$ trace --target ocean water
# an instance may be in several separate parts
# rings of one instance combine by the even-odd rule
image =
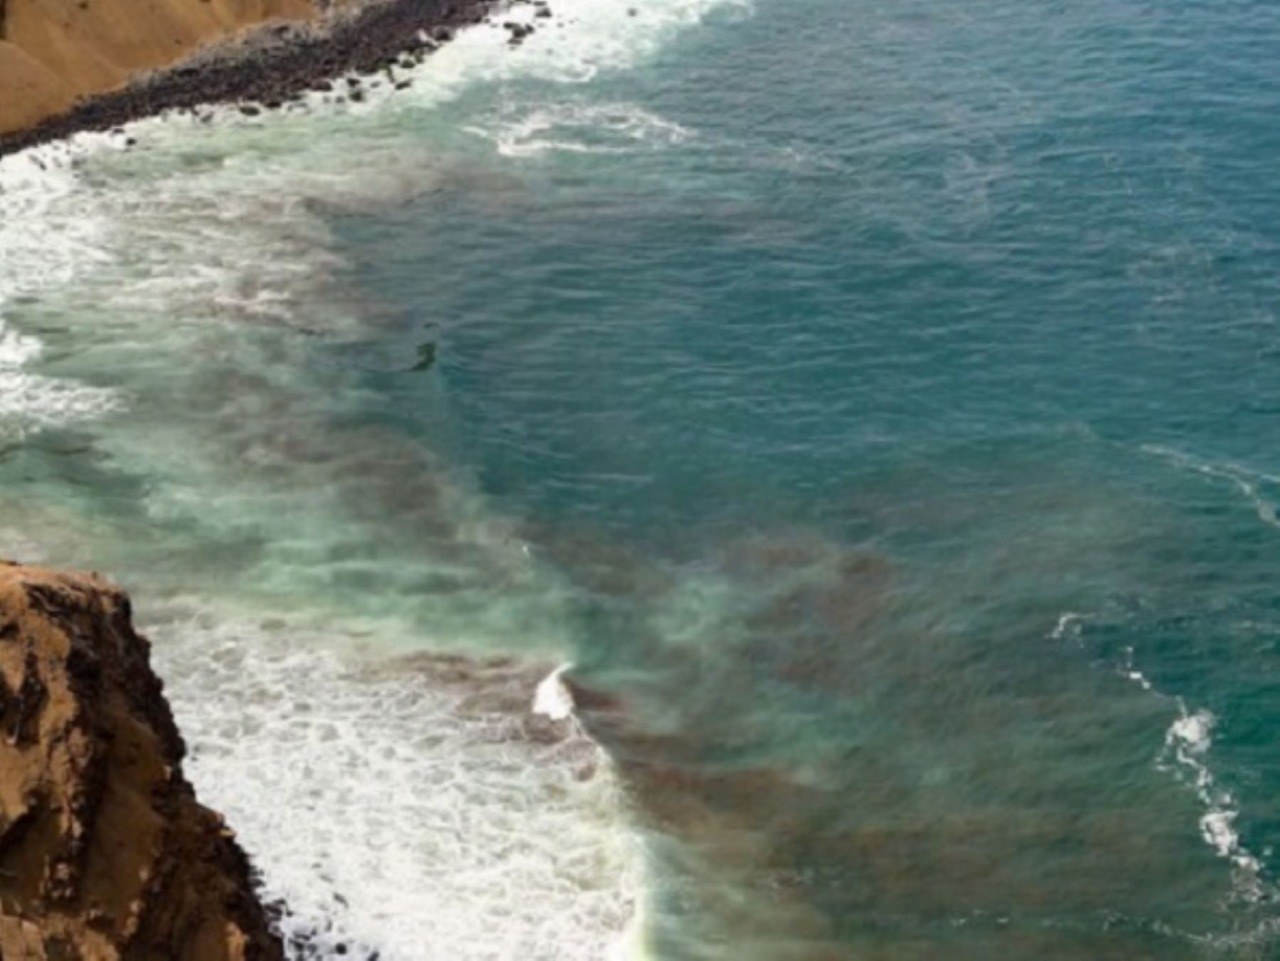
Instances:
[[[1280,199],[1270,168],[1280,146],[1280,8],[1253,0],[1201,3],[797,0],[553,0],[554,15],[514,51],[501,28],[482,25],[357,105],[318,95],[280,114],[248,118],[229,108],[155,120],[0,160],[0,554],[106,571],[130,588],[191,750],[187,770],[203,799],[228,814],[295,935],[310,931],[321,954],[402,961],[650,958],[662,961],[1123,961],[1280,958],[1275,849],[1280,842],[1280,520]]]

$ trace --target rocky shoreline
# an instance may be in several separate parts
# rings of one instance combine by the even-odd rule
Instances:
[[[13,133],[0,135],[0,156],[85,131],[103,131],[171,109],[193,108],[210,104],[244,102],[246,113],[279,107],[309,90],[330,90],[335,79],[346,75],[369,74],[414,66],[451,37],[458,28],[484,21],[498,0],[377,0],[327,13],[316,22],[267,24],[236,40],[211,47],[172,67],[142,75],[124,88],[88,98],[68,112]],[[518,42],[533,28],[509,26],[513,42]],[[356,85],[351,94],[354,100],[362,97]]]

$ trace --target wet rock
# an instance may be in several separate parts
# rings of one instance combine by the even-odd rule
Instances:
[[[526,38],[534,33],[536,28],[532,25],[513,22],[507,22],[502,25],[510,33],[510,41],[511,45],[518,45],[523,42]]]

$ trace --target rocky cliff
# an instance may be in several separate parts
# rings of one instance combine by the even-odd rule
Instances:
[[[210,43],[271,18],[308,19],[314,14],[310,0],[0,0],[0,135],[28,127],[48,117],[65,112],[80,98],[119,88],[140,71],[168,66]]]
[[[239,103],[242,112],[253,117],[316,90],[332,101],[364,100],[365,92],[354,75],[369,75],[403,89],[413,83],[405,74],[462,28],[484,20],[496,0],[273,0],[0,0],[0,156],[83,131],[115,129],[129,122],[169,110],[188,111],[209,104]],[[537,29],[530,23],[506,22],[511,45],[516,47]],[[535,7],[539,17],[551,16],[546,0],[510,0]],[[337,92],[333,80],[343,75],[354,81]]]
[[[276,961],[282,953],[254,894],[248,862],[220,817],[199,804],[182,774],[183,743],[149,662],[149,643],[132,628],[129,599],[99,578],[0,564],[0,957],[5,961],[115,961]]]

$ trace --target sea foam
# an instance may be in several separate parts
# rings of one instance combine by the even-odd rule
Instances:
[[[585,104],[568,102],[547,105],[527,111],[515,110],[515,118],[508,121],[498,120],[468,128],[479,135],[493,140],[501,154],[508,157],[526,157],[551,152],[590,154],[619,154],[679,146],[692,139],[695,133],[684,127],[633,104]]]
[[[78,187],[72,165],[78,149],[67,145],[55,145],[0,159],[0,440],[18,438],[31,431],[105,413],[119,401],[113,393],[66,380],[32,374],[30,367],[40,359],[44,347],[37,337],[14,328],[8,319],[19,302],[37,299],[42,291],[69,283],[83,264],[93,259],[104,224],[96,218],[81,219],[68,213],[64,203]]]
[[[608,760],[571,722],[537,719],[531,709],[538,671],[514,662],[423,656],[397,660],[342,654],[331,637],[314,636],[287,624],[221,620],[208,613],[151,627],[160,671],[191,752],[187,768],[203,799],[225,813],[263,872],[268,896],[287,903],[284,932],[327,957],[340,954],[417,961],[494,958],[598,961],[620,942],[634,911],[638,863],[633,843],[618,819],[617,790]]]

